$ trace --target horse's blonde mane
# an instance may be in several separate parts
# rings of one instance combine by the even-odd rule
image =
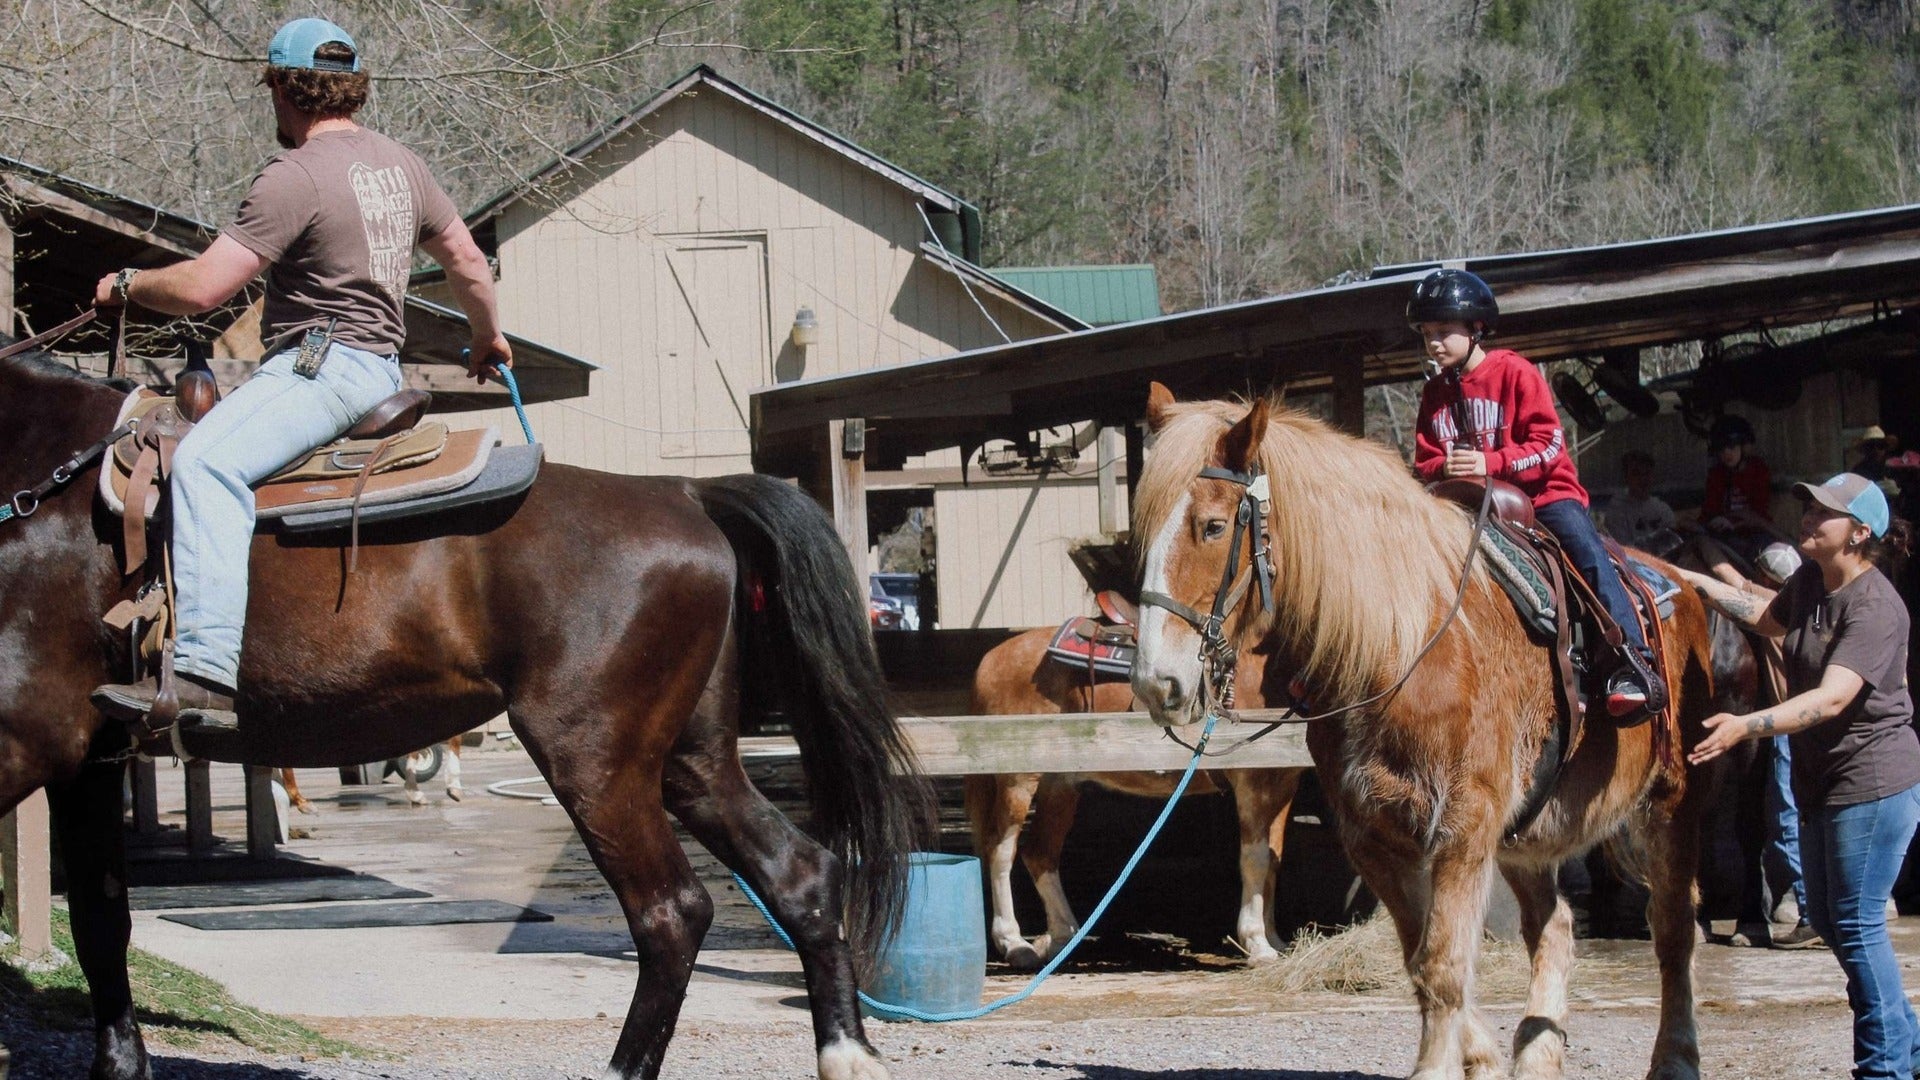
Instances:
[[[1269,516],[1275,572],[1276,613],[1270,627],[1316,691],[1331,703],[1356,701],[1384,688],[1408,669],[1454,599],[1472,525],[1458,506],[1427,495],[1396,453],[1384,445],[1346,434],[1275,399],[1259,457],[1271,484],[1272,510]],[[1135,494],[1134,536],[1155,537],[1203,467],[1214,462],[1220,437],[1250,410],[1247,401],[1205,401],[1173,405],[1148,458]],[[1247,634],[1266,631],[1266,620],[1242,621]],[[1463,613],[1454,629],[1471,634]],[[1476,589],[1484,584],[1484,572],[1476,565]]]

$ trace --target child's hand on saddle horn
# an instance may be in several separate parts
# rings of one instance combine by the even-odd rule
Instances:
[[[1454,448],[1449,452],[1444,468],[1444,474],[1448,477],[1474,477],[1487,475],[1486,455],[1482,452],[1464,448]]]

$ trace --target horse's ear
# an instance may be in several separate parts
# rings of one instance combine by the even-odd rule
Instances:
[[[1237,472],[1246,472],[1257,457],[1259,448],[1265,437],[1269,419],[1268,402],[1263,396],[1255,399],[1246,415],[1223,435],[1221,446],[1224,467]]]
[[[1164,385],[1154,380],[1150,385],[1147,403],[1146,416],[1149,432],[1158,433],[1170,418],[1170,409],[1175,403],[1174,394]]]

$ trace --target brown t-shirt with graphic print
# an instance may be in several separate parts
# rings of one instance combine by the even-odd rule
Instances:
[[[1840,715],[1790,737],[1795,794],[1802,806],[1844,806],[1885,798],[1920,783],[1920,742],[1912,725],[1914,707],[1907,680],[1908,613],[1894,586],[1880,570],[1871,569],[1828,594],[1818,565],[1807,561],[1788,581],[1770,604],[1769,613],[1787,630],[1783,643],[1790,692],[1797,695],[1819,686],[1826,666],[1842,666],[1861,676],[1865,686]]]
[[[261,336],[270,353],[297,343],[297,334],[336,317],[335,341],[379,354],[397,354],[406,337],[402,310],[414,247],[446,229],[458,217],[455,207],[417,155],[391,139],[363,127],[313,134],[303,145],[276,156],[255,178],[235,220],[221,231],[270,262]]]

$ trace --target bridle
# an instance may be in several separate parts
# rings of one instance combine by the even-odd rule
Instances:
[[[1224,635],[1224,625],[1244,598],[1250,584],[1257,581],[1263,610],[1270,615],[1274,611],[1273,572],[1265,519],[1271,507],[1270,480],[1255,463],[1246,474],[1210,465],[1199,472],[1199,478],[1227,480],[1244,488],[1238,507],[1228,556],[1209,616],[1202,617],[1195,609],[1163,593],[1143,589],[1140,595],[1141,606],[1155,606],[1178,615],[1201,635],[1201,702],[1205,718],[1232,717],[1238,651]],[[1339,716],[1391,697],[1403,686],[1458,616],[1469,588],[1482,534],[1486,530],[1491,508],[1492,484],[1484,484],[1457,590],[1446,615],[1397,680],[1384,689],[1358,701],[1303,716],[1296,710],[1287,722],[1310,722]],[[1277,721],[1219,751],[1205,752],[1210,756],[1225,756],[1276,730],[1283,721]],[[1236,573],[1243,538],[1252,546],[1249,567]],[[1456,417],[1463,425],[1467,415],[1463,402],[1456,399]],[[1166,732],[1175,742],[1187,746],[1169,727]]]
[[[1201,637],[1202,702],[1209,713],[1233,707],[1237,650],[1224,633],[1225,624],[1245,598],[1250,587],[1257,584],[1262,609],[1270,614],[1274,611],[1273,572],[1266,522],[1271,506],[1270,481],[1255,462],[1245,473],[1211,465],[1199,471],[1199,478],[1223,480],[1239,485],[1243,490],[1236,510],[1228,554],[1210,613],[1203,617],[1197,610],[1159,591],[1141,590],[1140,604],[1162,608],[1189,623]],[[1251,554],[1248,566],[1242,570],[1238,565],[1243,543]]]

